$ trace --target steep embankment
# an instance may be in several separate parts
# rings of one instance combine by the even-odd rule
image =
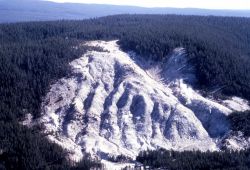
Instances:
[[[196,79],[194,73],[193,67],[188,63],[184,49],[180,48],[174,50],[169,59],[161,64],[147,61],[133,53],[126,53],[121,51],[116,41],[105,42],[103,41],[94,41],[86,43],[90,46],[100,46],[105,50],[101,51],[90,51],[80,58],[70,63],[72,67],[72,74],[68,77],[59,80],[53,84],[42,105],[42,116],[33,123],[44,125],[44,132],[49,133],[48,138],[54,141],[70,151],[69,155],[71,159],[78,160],[86,153],[106,159],[111,155],[125,155],[134,158],[140,150],[153,149],[161,147],[168,149],[183,150],[190,150],[195,149],[204,150],[217,150],[226,143],[228,147],[241,148],[240,142],[231,146],[229,136],[230,126],[227,120],[226,116],[234,110],[243,111],[249,109],[247,102],[238,98],[234,98],[219,102],[213,99],[205,98],[185,82],[195,83]]]

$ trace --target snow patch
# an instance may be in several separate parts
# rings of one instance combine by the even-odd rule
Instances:
[[[245,111],[250,110],[250,107],[248,101],[245,100],[238,97],[231,97],[233,98],[222,101],[222,104],[227,107],[234,111],[238,111],[241,112]]]
[[[242,150],[250,148],[250,137],[245,137],[242,132],[238,131],[236,132],[229,131],[223,138],[221,141],[221,145],[225,148],[227,148],[233,150]]]
[[[116,163],[104,160],[103,160],[100,162],[104,165],[103,169],[112,170],[120,170],[124,168],[129,167],[130,169],[134,169],[135,165],[135,163]]]
[[[23,125],[28,127],[32,127],[33,125],[33,118],[32,114],[28,113],[27,115],[26,113],[24,120],[20,122],[22,126]]]

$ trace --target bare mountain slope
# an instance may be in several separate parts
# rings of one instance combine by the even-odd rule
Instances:
[[[222,144],[222,141],[229,140],[227,145],[234,148],[241,148],[240,142],[231,146],[229,137],[230,129],[226,116],[232,112],[232,109],[243,111],[249,109],[248,103],[242,99],[234,98],[219,102],[202,96],[185,82],[196,82],[193,68],[186,59],[185,50],[181,48],[175,49],[169,59],[161,64],[147,61],[133,53],[126,53],[121,51],[116,41],[93,41],[86,43],[90,46],[99,46],[103,48],[104,52],[90,51],[82,57],[71,62],[72,70],[71,76],[59,80],[53,84],[42,105],[42,117],[32,123],[44,124],[44,132],[49,133],[48,137],[70,151],[69,157],[74,160],[79,160],[86,153],[105,159],[110,155],[118,155],[122,154],[134,158],[140,150],[153,149],[161,147],[168,149],[183,150],[190,150],[195,149],[204,150],[219,150]]]

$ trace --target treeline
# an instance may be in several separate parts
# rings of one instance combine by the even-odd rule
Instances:
[[[169,52],[173,49],[181,46],[186,48],[191,60],[195,65],[199,81],[200,88],[206,89],[216,87],[221,87],[222,93],[229,95],[237,95],[250,100],[250,56],[250,19],[246,18],[222,17],[217,17],[209,16],[205,17],[197,16],[157,15],[118,15],[94,19],[78,21],[36,22],[31,23],[9,24],[1,25],[0,31],[1,43],[14,42],[19,42],[44,39],[51,37],[59,37],[63,38],[68,37],[83,40],[91,40],[102,39],[106,40],[115,39],[120,39],[120,44],[124,50],[133,50],[139,54],[160,61],[168,56]]]
[[[38,127],[30,129],[26,127],[21,126],[17,123],[10,122],[6,123],[0,121],[0,125],[1,129],[0,134],[0,169],[3,170],[8,170],[12,169],[15,170],[19,169],[32,170],[36,169],[40,170],[47,169],[63,169],[67,170],[88,169],[92,167],[101,167],[101,165],[98,161],[90,159],[89,157],[83,158],[83,160],[76,164],[68,160],[66,156],[69,151],[64,150],[56,144],[50,142],[46,139],[44,134],[40,134],[40,128]]]
[[[144,167],[148,166],[152,169],[157,169],[157,168],[161,169],[172,170],[220,170],[226,169],[235,170],[245,170],[250,169],[250,150],[242,151],[230,151],[212,152],[206,151],[208,152],[194,151],[186,151],[180,152],[164,150],[165,149],[160,149],[155,151],[144,151],[139,154],[136,159],[138,162],[142,163]]]
[[[48,90],[51,83],[62,77],[67,76],[69,69],[68,63],[83,54],[89,47],[80,46],[78,40],[74,39],[67,39],[60,37],[52,37],[36,39],[33,40],[32,37],[20,39],[21,40],[14,39],[10,41],[11,37],[23,36],[26,33],[21,33],[19,28],[14,26],[17,30],[11,30],[8,34],[5,30],[4,35],[7,34],[9,38],[4,39],[1,43],[0,48],[0,130],[0,169],[23,169],[27,170],[40,169],[90,169],[90,167],[100,167],[100,162],[85,158],[79,163],[74,166],[70,161],[66,159],[66,152],[59,146],[50,142],[46,139],[44,134],[39,134],[41,130],[34,127],[30,129],[19,124],[24,118],[25,114],[31,113],[34,118],[40,116],[40,105],[44,96]],[[37,36],[35,32],[33,36]],[[77,49],[73,47],[79,46]],[[39,31],[36,32],[39,36]],[[5,37],[1,36],[2,40]]]
[[[35,117],[39,117],[40,113],[40,105],[51,83],[62,77],[67,76],[68,70],[68,63],[74,59],[80,56],[86,51],[88,47],[74,48],[82,42],[86,40],[109,40],[118,39],[123,50],[132,50],[145,57],[160,61],[168,57],[169,53],[175,48],[181,46],[186,48],[190,58],[190,61],[194,63],[199,81],[199,87],[205,89],[216,86],[222,87],[222,94],[235,95],[250,99],[250,19],[244,18],[215,17],[182,16],[168,15],[119,15],[95,19],[76,21],[37,22],[10,24],[0,24],[0,124],[2,129],[0,139],[0,165],[16,169],[20,166],[24,169],[30,169],[41,160],[41,165],[49,164],[58,168],[63,168],[63,164],[49,161],[47,153],[55,158],[61,159],[61,155],[65,154],[60,148],[33,132],[34,129],[25,128],[18,124],[23,119],[25,114],[30,113]],[[33,141],[43,141],[43,145],[38,142],[37,145],[29,144]],[[22,141],[26,141],[27,145],[23,143],[20,145],[12,141]],[[33,155],[32,160],[28,155]]]

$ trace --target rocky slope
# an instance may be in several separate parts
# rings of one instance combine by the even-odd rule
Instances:
[[[161,147],[168,149],[183,150],[190,150],[195,149],[204,150],[218,150],[226,143],[227,147],[234,148],[240,148],[245,147],[247,142],[242,139],[238,140],[239,136],[233,138],[230,134],[230,125],[225,117],[234,110],[242,111],[250,109],[246,100],[235,97],[231,99],[217,101],[210,98],[205,98],[192,88],[189,84],[195,83],[196,80],[193,68],[188,62],[184,49],[180,48],[175,49],[167,61],[160,64],[152,61],[147,61],[131,52],[127,53],[120,50],[117,41],[93,41],[86,44],[90,46],[98,46],[103,48],[103,51],[90,51],[80,58],[70,63],[72,70],[72,74],[68,77],[60,79],[56,83],[52,85],[42,105],[42,116],[32,123],[44,125],[44,132],[48,134],[48,138],[62,146],[69,151],[70,158],[77,161],[86,153],[106,160],[110,155],[124,155],[134,158],[140,150],[153,149]]]

